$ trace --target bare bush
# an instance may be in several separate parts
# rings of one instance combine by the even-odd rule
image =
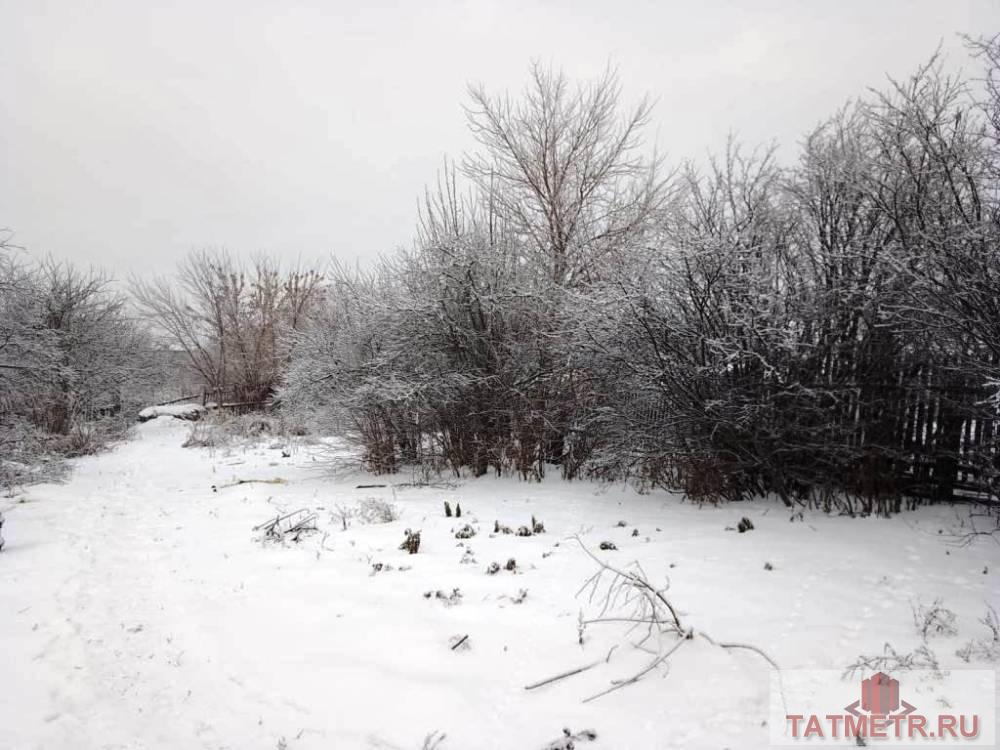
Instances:
[[[192,425],[185,440],[181,446],[185,448],[216,448],[227,443],[219,429],[215,425],[205,421],[199,421]]]
[[[282,416],[277,417],[259,413],[234,414],[224,410],[215,410],[192,425],[183,446],[216,448],[227,446],[255,445],[267,440],[279,439],[290,445],[298,441],[302,430]]]
[[[925,643],[908,653],[899,653],[887,642],[881,654],[869,655],[860,655],[857,660],[845,669],[844,677],[852,677],[859,672],[883,671],[930,670],[936,672],[940,671],[938,659]]]
[[[955,653],[966,662],[977,660],[988,662],[1000,660],[1000,618],[992,605],[988,605],[986,614],[979,622],[987,628],[989,634],[986,638],[972,639]]]
[[[367,498],[358,503],[357,509],[357,516],[364,524],[380,524],[389,523],[399,519],[399,512],[396,506],[384,500],[376,498]]]
[[[957,634],[957,630],[955,626],[956,616],[954,612],[944,607],[941,599],[935,599],[931,605],[924,605],[919,602],[912,604],[914,626],[924,641],[934,636],[953,636]]]
[[[300,509],[292,512],[278,515],[268,521],[253,528],[262,542],[277,542],[282,543],[289,541],[297,543],[305,536],[319,531],[316,525],[317,515],[308,509]]]
[[[58,482],[64,480],[69,470],[65,457],[56,445],[54,437],[29,422],[22,420],[14,420],[8,424],[0,425],[0,490],[11,495],[16,488],[24,485],[49,482]]]
[[[338,505],[332,513],[332,517],[346,530],[352,522],[356,521],[362,524],[384,524],[399,520],[399,511],[395,505],[379,498],[366,498],[353,506]]]

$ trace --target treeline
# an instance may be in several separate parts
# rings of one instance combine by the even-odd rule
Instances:
[[[358,438],[366,467],[381,474],[413,465],[434,472],[595,477],[680,489],[696,500],[736,500],[774,493],[785,501],[858,512],[895,512],[907,502],[972,497],[995,504],[1000,485],[1000,38],[968,42],[982,76],[967,81],[946,74],[936,58],[904,80],[849,103],[803,138],[794,163],[780,163],[774,149],[748,149],[735,142],[706,164],[666,165],[643,139],[652,114],[648,100],[626,109],[614,73],[582,85],[537,65],[520,97],[494,96],[474,86],[465,112],[479,148],[446,169],[424,199],[414,247],[385,257],[369,269],[285,267],[263,256],[245,263],[223,252],[194,252],[170,279],[134,281],[127,301],[101,276],[50,263],[25,267],[0,249],[0,424],[23,423],[57,436],[130,409],[168,372],[162,357],[182,357],[210,400],[276,405],[304,419],[334,424]]]
[[[142,407],[183,396],[218,403],[237,401],[248,408],[260,408],[271,402],[291,354],[294,332],[303,324],[321,292],[321,275],[315,270],[295,268],[284,271],[277,262],[262,257],[245,264],[223,251],[191,253],[171,279],[136,279],[124,284],[102,271],[48,259],[38,260],[11,244],[9,235],[0,238],[0,488],[57,477],[62,467],[59,459],[96,452],[112,441],[124,437]]]
[[[369,469],[386,473],[414,463],[442,471],[540,476],[553,465],[565,476],[627,477],[684,491],[698,499],[740,499],[774,492],[788,503],[838,504],[861,512],[898,510],[907,497],[938,499],[997,489],[997,382],[1000,360],[999,45],[995,40],[969,43],[986,70],[985,83],[946,76],[936,58],[907,79],[849,104],[804,138],[795,165],[781,166],[772,150],[747,150],[734,142],[704,169],[689,163],[670,171],[644,147],[649,103],[624,111],[615,75],[581,86],[536,65],[527,90],[516,100],[471,88],[467,116],[480,148],[449,169],[426,198],[415,248],[395,254],[364,274],[335,268],[318,322],[301,333],[280,395],[286,405],[326,409],[347,421],[360,438]]]

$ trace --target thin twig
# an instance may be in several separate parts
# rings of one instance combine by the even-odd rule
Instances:
[[[239,479],[234,482],[217,486],[217,489],[221,489],[230,488],[247,484],[256,483],[280,485],[285,484],[285,480],[281,478],[273,478],[271,479]]]
[[[554,676],[538,682],[525,686],[524,690],[530,690],[579,674],[592,668],[602,663],[609,663],[613,652],[618,648],[618,644],[614,644],[609,650],[607,655],[604,660],[596,661],[592,663]]]
[[[587,703],[597,699],[628,685],[633,684],[658,666],[663,663],[687,641],[691,639],[686,635],[666,652],[662,655],[658,657],[643,669],[628,679],[617,681],[609,688],[601,692],[584,699],[582,703]]]
[[[606,660],[599,660],[578,668],[570,670],[532,684],[525,686],[524,690],[532,690],[555,682],[581,673],[601,664]]]

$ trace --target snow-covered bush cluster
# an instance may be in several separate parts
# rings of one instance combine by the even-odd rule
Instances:
[[[947,498],[972,490],[996,493],[997,417],[989,385],[1000,363],[1000,151],[1000,43],[974,44],[974,52],[987,63],[987,87],[950,78],[935,59],[908,78],[845,108],[805,136],[796,165],[783,166],[772,150],[749,150],[734,142],[705,169],[686,164],[672,170],[648,154],[643,138],[650,106],[624,110],[614,74],[578,87],[561,75],[536,66],[523,97],[495,97],[473,88],[467,116],[480,148],[445,173],[425,202],[416,243],[366,272],[335,268],[314,322],[299,337],[280,396],[287,407],[324,411],[359,437],[368,469],[390,473],[409,463],[457,473],[509,472],[536,479],[554,465],[566,478],[587,474],[684,489],[693,498],[712,501],[775,493],[787,503],[807,502],[852,513],[896,512],[906,497]]]
[[[284,416],[259,413],[234,414],[225,410],[198,409],[199,418],[194,422],[184,443],[184,447],[204,447],[211,448],[255,444],[263,440],[271,441],[272,446],[290,450],[292,444],[302,436],[303,431],[299,424],[288,420]],[[162,410],[154,409],[157,413]]]
[[[749,149],[733,142],[706,165],[669,166],[648,149],[649,101],[627,109],[615,73],[581,85],[536,64],[522,97],[496,96],[473,86],[465,112],[479,147],[445,170],[423,202],[415,243],[363,272],[334,264],[328,274],[259,257],[247,264],[224,252],[193,252],[172,279],[138,280],[131,289],[138,309],[200,381],[202,401],[242,412],[278,402],[286,419],[344,430],[359,439],[367,468],[380,474],[413,465],[425,473],[511,473],[536,480],[555,467],[566,479],[584,475],[680,489],[697,501],[735,500],[774,492],[788,504],[805,503],[849,513],[891,513],[912,502],[970,496],[995,500],[1000,481],[996,387],[1000,366],[1000,41],[968,42],[987,75],[964,80],[946,75],[938,60],[844,108],[805,136],[794,164],[780,164],[773,149]],[[147,345],[105,277],[56,264],[20,265],[6,252],[0,271],[0,416],[71,441],[84,453],[100,438],[95,418],[122,412],[150,372]],[[233,436],[201,425],[190,442],[205,445]]]
[[[96,271],[86,271],[51,260],[37,262],[26,259],[18,249],[0,242],[0,484],[8,486],[30,481],[57,478],[59,457],[91,454],[116,437],[120,437],[157,378],[147,338],[126,312],[126,298],[115,290],[110,278]]]

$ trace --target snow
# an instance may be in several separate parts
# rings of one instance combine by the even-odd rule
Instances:
[[[138,415],[140,421],[148,421],[163,416],[174,417],[178,419],[191,420],[198,419],[206,409],[208,407],[195,403],[179,403],[146,407],[141,410]]]
[[[726,651],[697,638],[671,658],[670,667],[586,705],[581,700],[638,671],[650,657],[626,644],[625,626],[592,625],[578,644],[578,614],[594,615],[596,606],[576,594],[595,566],[571,538],[576,533],[593,550],[610,540],[619,550],[596,553],[621,565],[637,558],[653,580],[671,579],[669,597],[686,623],[718,640],[756,644],[786,669],[837,669],[890,643],[899,651],[919,646],[910,604],[939,598],[957,614],[957,636],[928,642],[944,662],[955,663],[954,650],[979,633],[987,602],[999,604],[1000,547],[987,539],[967,547],[948,543],[964,515],[950,507],[926,508],[895,519],[849,519],[808,513],[794,523],[780,506],[764,503],[697,508],[665,493],[638,494],[624,487],[551,480],[538,484],[487,478],[436,487],[355,487],[388,480],[360,475],[331,479],[321,470],[320,447],[298,446],[284,458],[278,442],[228,450],[182,449],[188,426],[174,419],[155,419],[137,427],[135,439],[103,455],[78,459],[68,484],[33,486],[25,494],[0,502],[7,545],[0,555],[0,640],[4,648],[0,690],[0,748],[289,748],[420,748],[432,731],[447,734],[439,750],[490,748],[539,750],[563,733],[594,729],[598,738],[577,748],[747,748],[768,746],[768,665],[751,651]],[[252,528],[299,507],[316,512],[319,531],[295,543],[262,542]],[[389,523],[352,522],[345,532],[338,511],[374,498],[395,504],[401,517]],[[603,658],[618,643],[610,662],[535,691],[523,686]],[[526,538],[492,534],[495,519],[515,530],[534,514],[547,532]],[[421,550],[414,556],[397,549],[407,528],[421,531]],[[453,534],[467,522],[479,532],[463,545]],[[463,508],[462,519],[443,517],[444,500]],[[742,535],[730,529],[745,515],[755,528]],[[502,567],[494,576],[484,572],[494,560]],[[518,572],[502,569],[513,556]],[[469,547],[476,562],[460,562]]]

